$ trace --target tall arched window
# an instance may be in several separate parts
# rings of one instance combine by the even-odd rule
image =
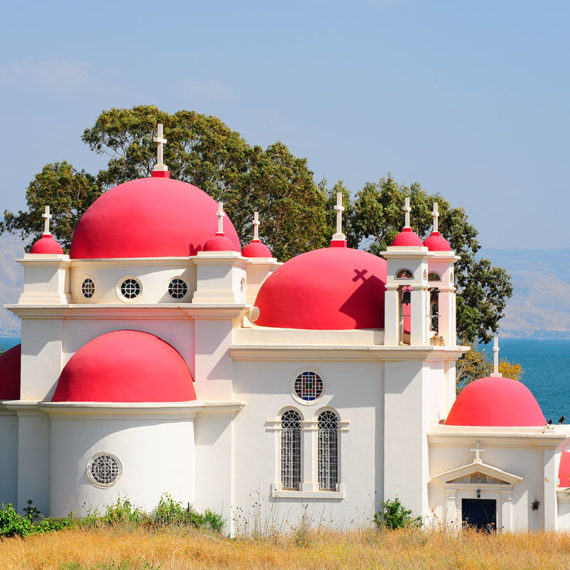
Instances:
[[[338,417],[333,411],[324,411],[318,417],[318,468],[319,488],[322,490],[337,490],[337,486],[339,481],[338,454]]]
[[[281,418],[281,476],[282,488],[288,490],[299,490],[301,479],[301,417],[299,413],[293,410],[289,410],[284,412]]]

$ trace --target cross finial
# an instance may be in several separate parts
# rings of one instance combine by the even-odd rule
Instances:
[[[490,377],[502,377],[502,375],[499,371],[499,348],[498,335],[495,335],[494,338],[493,349],[494,363],[493,372]]]
[[[164,146],[167,142],[167,139],[163,137],[163,124],[159,123],[157,126],[157,136],[153,138],[153,141],[157,143],[157,163],[153,169],[155,171],[166,171],[168,170],[167,166],[163,162],[163,154]]]
[[[50,213],[50,206],[45,206],[44,211],[43,215],[42,213],[42,218],[44,218],[44,230],[42,235],[49,236],[51,235],[50,230],[50,221],[53,217]]]
[[[253,227],[254,229],[253,240],[255,241],[259,241],[259,225],[260,225],[258,213],[256,210],[254,213]]]
[[[439,219],[438,203],[434,201],[433,205],[433,209],[432,213],[433,219],[433,232],[438,232],[438,217]]]
[[[477,440],[475,447],[475,448],[469,450],[476,453],[475,454],[474,462],[481,463],[482,463],[482,460],[480,456],[480,453],[484,452],[485,450],[480,448],[480,444]]]
[[[405,197],[405,204],[403,209],[405,214],[405,223],[404,227],[406,228],[410,228],[410,211],[411,213],[410,201],[409,197]]]
[[[332,240],[345,240],[346,238],[342,231],[342,213],[345,209],[343,205],[343,196],[340,190],[337,194],[337,202],[334,208],[336,215],[336,232],[333,236]]]
[[[223,209],[223,202],[219,201],[218,204],[217,216],[218,218],[218,234],[223,234],[223,219],[225,215],[225,213]]]

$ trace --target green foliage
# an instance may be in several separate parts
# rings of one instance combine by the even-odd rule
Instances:
[[[378,254],[388,246],[403,226],[404,218],[402,210],[406,196],[411,198],[411,226],[423,240],[431,233],[433,201],[437,201],[439,206],[439,229],[449,242],[452,248],[460,258],[455,265],[455,281],[457,288],[457,333],[462,342],[471,343],[476,341],[489,342],[497,329],[508,299],[513,294],[509,275],[503,269],[495,267],[487,259],[477,259],[476,254],[480,248],[476,229],[469,221],[463,208],[453,208],[440,194],[428,194],[417,182],[409,186],[398,184],[390,175],[376,183],[367,183],[356,196],[350,214],[351,220],[347,227],[347,239],[354,243],[362,243],[371,253]]]
[[[163,494],[160,499],[159,504],[155,510],[150,515],[150,520],[154,526],[188,525],[197,528],[205,528],[220,533],[223,529],[224,525],[224,521],[222,516],[207,509],[203,514],[196,512],[188,503],[187,507],[183,507],[181,503],[176,501],[168,494]]]
[[[122,499],[119,497],[114,505],[107,505],[105,513],[102,518],[102,522],[107,525],[122,525],[126,524],[136,526],[140,523],[142,514],[141,510],[133,505],[128,498]]]
[[[381,510],[375,513],[374,517],[374,521],[377,527],[393,530],[400,528],[411,527],[417,527],[421,526],[422,522],[421,516],[412,516],[412,511],[404,507],[401,503],[398,497],[393,500],[383,501]]]
[[[61,530],[72,525],[73,521],[71,516],[62,519],[44,518],[38,509],[34,506],[32,501],[28,499],[23,515],[18,514],[11,502],[7,505],[2,504],[0,507],[0,538],[4,537],[6,538],[15,536],[24,537],[29,535]]]

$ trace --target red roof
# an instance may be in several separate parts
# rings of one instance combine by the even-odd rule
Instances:
[[[446,420],[446,425],[467,426],[521,427],[546,425],[546,421],[538,403],[528,388],[521,382],[506,378],[496,377],[488,377],[477,380],[466,386],[460,393],[452,407]]]
[[[451,247],[447,240],[441,236],[440,232],[432,232],[429,237],[424,240],[423,245],[431,251],[452,251]]]
[[[104,334],[90,341],[74,354],[61,373],[52,401],[125,402],[170,402],[195,400],[196,396],[190,371],[185,361],[178,351],[165,341],[150,333],[131,330],[120,330]]]
[[[264,326],[288,328],[327,330],[362,329],[376,329],[384,327],[384,300],[386,277],[386,260],[360,250],[334,247],[314,250],[292,258],[269,276],[260,289],[255,304],[261,312],[256,324]]]
[[[0,400],[18,400],[20,397],[21,359],[21,344],[18,344],[0,355]]]
[[[50,235],[42,235],[42,237],[34,243],[29,253],[36,254],[64,254],[63,250],[59,243]]]
[[[243,248],[242,254],[244,257],[248,257],[271,258],[272,256],[271,250],[264,244],[259,240],[253,240]]]
[[[424,245],[419,236],[408,227],[404,227],[400,233],[395,237],[391,245],[392,246],[416,246],[423,247]]]
[[[235,247],[232,241],[227,237],[223,234],[217,232],[216,235],[205,242],[203,249],[203,251],[235,251]]]
[[[560,458],[560,462],[558,478],[559,478],[559,487],[570,487],[570,451],[562,451]]]
[[[192,255],[203,249],[207,240],[214,237],[217,230],[217,203],[200,189],[190,184],[164,177],[156,176],[124,183],[106,192],[87,209],[75,229],[69,257],[86,259],[144,257],[184,257]],[[224,234],[231,241],[233,251],[241,250],[238,236],[228,217],[224,221]]]

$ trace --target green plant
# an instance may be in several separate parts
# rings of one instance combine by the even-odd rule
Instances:
[[[14,508],[12,502],[7,505],[2,504],[0,507],[0,537],[7,537],[18,536],[23,537],[32,534],[32,522],[28,517],[19,515]]]
[[[422,518],[419,516],[412,516],[412,511],[404,507],[401,503],[398,497],[393,500],[387,500],[382,503],[382,509],[374,514],[374,521],[377,526],[393,530],[398,528],[413,527],[419,527],[422,523]]]
[[[124,523],[126,523],[137,526],[141,521],[141,510],[133,505],[128,498],[122,499],[119,497],[115,504],[106,507],[106,511],[102,518],[102,522],[107,525],[114,525]]]
[[[173,525],[189,525],[198,528],[206,528],[219,533],[223,530],[224,524],[224,520],[222,516],[207,509],[203,514],[196,512],[189,503],[187,507],[183,507],[181,503],[176,501],[168,494],[163,494],[156,509],[151,513],[150,517],[151,523],[158,526]]]

